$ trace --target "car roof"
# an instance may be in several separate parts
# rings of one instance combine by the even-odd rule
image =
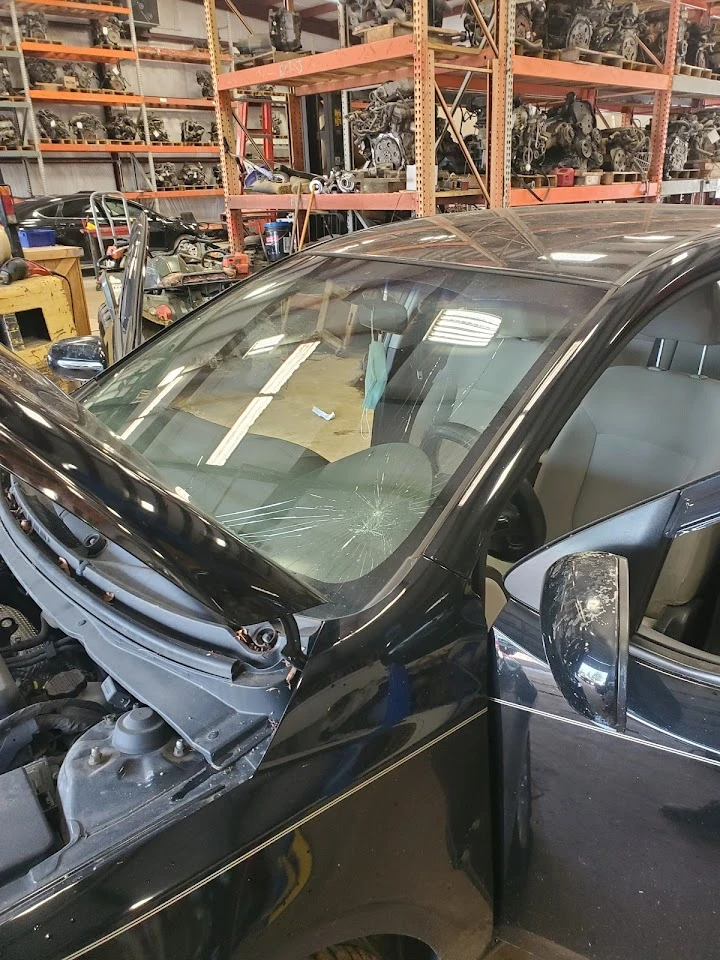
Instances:
[[[586,204],[487,210],[428,217],[370,229],[324,243],[316,249],[322,255],[346,255],[457,267],[462,266],[503,270],[559,279],[566,278],[608,285],[621,282],[622,278],[654,255],[715,231],[720,239],[720,212],[710,207],[652,204]]]

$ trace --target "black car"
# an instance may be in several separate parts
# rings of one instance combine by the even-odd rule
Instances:
[[[49,228],[55,231],[57,244],[80,246],[84,251],[83,260],[91,261],[92,252],[85,229],[88,220],[93,220],[90,204],[90,191],[61,196],[41,197],[17,203],[15,207],[18,225],[24,228]],[[132,201],[128,201],[131,218],[143,211],[147,214],[149,223],[149,244],[151,250],[184,252],[192,256],[198,256],[198,237],[207,231],[190,216],[186,219],[167,217],[149,210]],[[123,206],[119,200],[108,197],[105,201],[107,207],[122,225],[125,221]]]
[[[332,240],[240,284],[174,324],[69,396],[0,350],[0,520],[2,664],[0,675],[0,954],[4,960],[188,960],[236,958],[259,960],[470,960],[499,947],[502,958],[715,959],[720,933],[715,888],[720,862],[720,232],[711,208],[620,205],[470,213],[407,222]]]

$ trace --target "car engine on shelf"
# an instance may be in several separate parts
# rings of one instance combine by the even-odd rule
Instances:
[[[371,26],[389,23],[396,21],[405,22],[412,20],[412,0],[340,0],[347,9],[349,27],[353,30],[359,31]],[[445,16],[449,14],[450,8],[446,0],[428,0],[428,21],[430,26],[441,27]]]
[[[166,130],[164,121],[157,114],[147,114],[147,121],[151,142],[169,142],[169,137]]]
[[[646,176],[649,162],[649,138],[644,130],[636,126],[611,128],[600,131],[602,142],[601,147],[603,155],[603,169],[615,172],[621,172],[634,171]]]
[[[75,135],[78,141],[95,141],[107,139],[107,132],[105,127],[97,117],[86,112],[82,112],[73,116],[70,121],[70,128]]]
[[[0,146],[9,150],[16,149],[20,146],[21,142],[20,136],[17,128],[12,118],[6,115],[0,115]]]
[[[170,162],[165,162],[157,165],[155,169],[155,173],[157,185],[161,189],[177,188],[180,184],[175,164]]]
[[[47,20],[45,15],[41,12],[27,11],[24,16],[21,22],[21,32],[24,39],[38,41],[47,41],[48,37],[47,32]]]
[[[269,38],[273,48],[281,52],[296,52],[302,50],[300,14],[279,6],[269,9],[268,16]]]
[[[42,58],[26,58],[25,62],[29,80],[32,87],[36,87],[39,83],[55,83],[57,79],[57,69],[55,64],[49,60]]]
[[[611,0],[548,0],[544,28],[545,46],[550,49],[575,48],[615,54],[631,61],[638,59],[639,41],[643,31],[643,16],[638,5],[634,3],[613,4]]]
[[[98,85],[98,79],[95,70],[87,64],[80,62],[70,62],[61,64],[64,77],[74,79],[77,89],[83,91],[89,91]]]
[[[117,49],[122,46],[123,30],[123,25],[121,20],[116,16],[112,15],[110,16],[92,21],[92,33],[93,45],[108,48]]]
[[[66,124],[62,121],[58,115],[48,110],[38,110],[37,119],[41,134],[45,138],[52,141],[70,139],[70,133]]]
[[[368,107],[350,114],[351,127],[357,148],[367,162],[377,165],[388,165],[401,170],[409,163],[414,163],[414,89],[412,80],[401,80],[384,83],[371,92]]]
[[[203,125],[193,120],[184,120],[181,124],[181,141],[185,144],[200,144],[205,134],[205,129]]]
[[[125,113],[116,113],[111,114],[107,122],[107,129],[111,139],[115,139],[126,142],[133,142],[137,139],[138,129],[138,123]]]
[[[207,183],[204,167],[198,162],[185,162],[180,169],[179,177],[183,184],[187,186],[205,186]]]

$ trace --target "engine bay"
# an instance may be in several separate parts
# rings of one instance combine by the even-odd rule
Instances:
[[[300,637],[287,622],[259,623],[235,632],[210,617],[203,620],[189,597],[184,606],[172,588],[164,599],[147,571],[86,524],[46,500],[40,492],[6,479],[0,503],[0,622],[0,910],[13,906],[45,882],[88,866],[144,832],[250,777],[266,750],[304,661]],[[178,643],[178,622],[184,618],[202,628]],[[135,588],[135,611],[122,601],[140,574],[145,589]],[[149,598],[156,604],[155,630],[149,629]],[[166,622],[176,628],[161,631],[163,604]],[[117,596],[107,587],[115,577]],[[302,624],[307,639],[310,622]]]

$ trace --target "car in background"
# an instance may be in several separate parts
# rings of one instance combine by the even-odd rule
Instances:
[[[40,197],[17,203],[15,208],[19,227],[25,228],[49,228],[55,231],[57,244],[79,246],[84,251],[82,260],[92,261],[91,247],[86,231],[86,223],[91,218],[90,191],[64,195]],[[132,216],[143,210],[147,213],[149,224],[149,246],[151,250],[180,252],[195,257],[201,254],[201,238],[207,236],[220,237],[222,230],[211,231],[188,215],[180,217],[170,217],[148,210],[138,203],[127,201]],[[111,201],[109,209],[114,217],[123,222],[124,216],[121,201]]]

